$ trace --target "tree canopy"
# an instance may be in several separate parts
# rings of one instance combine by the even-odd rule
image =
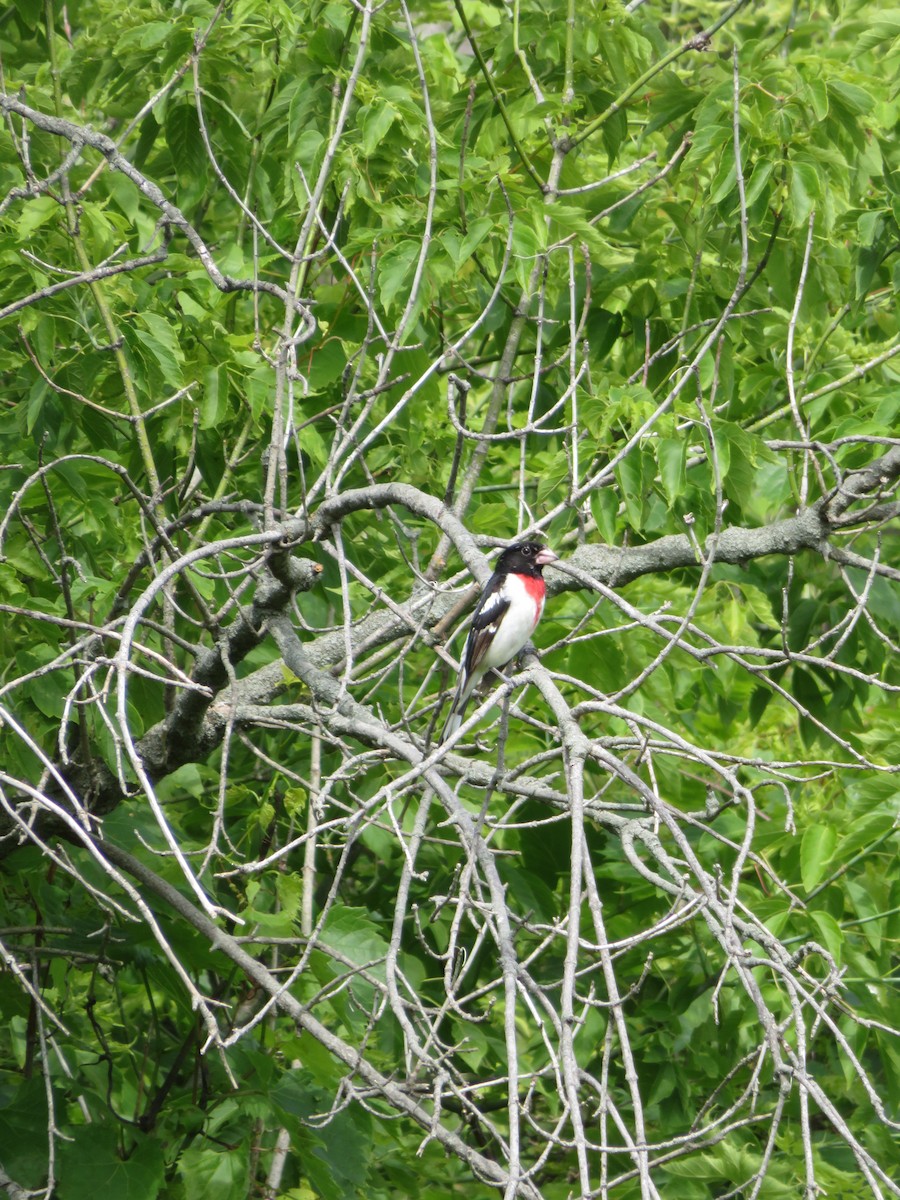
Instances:
[[[686,2],[313,0],[14,1],[0,13],[0,495],[0,957],[0,1184],[9,1196],[248,1197],[666,1198],[900,1197],[898,769],[900,218],[900,12],[871,0]],[[437,745],[472,606],[499,547],[528,532],[557,551],[536,644],[476,698],[458,735]]]

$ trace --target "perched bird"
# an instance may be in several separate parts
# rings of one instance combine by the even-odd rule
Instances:
[[[440,738],[441,743],[461,726],[468,701],[488,671],[503,668],[518,655],[536,628],[544,608],[546,589],[542,573],[544,566],[558,560],[556,553],[536,542],[524,541],[508,547],[499,558],[494,572],[481,595],[473,615],[462,658],[459,680],[449,715]]]

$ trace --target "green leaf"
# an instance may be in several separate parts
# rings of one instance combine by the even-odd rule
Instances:
[[[622,685],[623,680],[627,678],[625,658],[618,644],[616,636],[612,634],[601,634],[586,641],[577,643],[570,646],[568,654],[570,671],[579,677],[584,677],[584,672],[589,671],[596,687],[603,691],[612,692]]]
[[[406,240],[383,254],[379,262],[378,269],[379,286],[381,301],[386,309],[394,309],[396,300],[400,295],[399,308],[407,301],[405,295],[401,295],[407,282],[411,281],[413,266],[420,252],[420,244],[416,241]]]
[[[876,807],[862,813],[843,825],[840,849],[841,857],[848,860],[862,850],[880,841],[885,835],[895,830],[900,838],[900,829],[896,829],[897,796],[895,792],[889,800],[881,802]],[[860,793],[856,788],[849,792],[850,811],[854,811],[859,804],[871,804],[871,798],[867,792]]]
[[[167,21],[144,21],[124,33],[117,39],[116,50],[120,54],[133,48],[152,49],[162,45],[171,37],[172,31],[171,26]]]
[[[547,248],[547,233],[542,215],[535,218],[537,223],[526,223],[518,219],[513,226],[513,251],[517,281],[525,287],[532,272],[536,257]]]
[[[37,1188],[46,1180],[47,1166],[47,1100],[43,1079],[26,1079],[18,1087],[4,1087],[0,1093],[0,1145],[2,1149],[2,1166],[21,1187]]]
[[[538,480],[538,490],[537,494],[539,503],[547,503],[566,483],[570,476],[570,463],[565,451],[561,451],[551,457],[544,456]]]
[[[138,1136],[137,1146],[126,1159],[119,1154],[117,1130],[108,1125],[93,1124],[68,1131],[69,1137],[59,1143],[59,1180],[61,1193],[69,1200],[96,1200],[98,1191],[127,1200],[155,1200],[164,1182],[165,1160],[162,1144],[154,1138]]]
[[[494,226],[493,220],[488,217],[481,217],[469,222],[467,231],[460,245],[455,264],[458,268],[468,260]]]
[[[134,152],[134,165],[138,170],[142,170],[158,135],[160,127],[151,110],[144,118],[140,127],[141,131]]]
[[[228,401],[228,376],[227,369],[221,365],[209,368],[205,374],[200,412],[201,416],[200,426],[203,430],[217,427],[223,419],[227,411]]]
[[[619,483],[621,497],[624,502],[626,514],[629,522],[636,531],[643,527],[647,506],[647,490],[644,468],[644,455],[640,449],[626,457],[615,470]]]
[[[828,114],[829,109],[826,80],[819,78],[811,78],[806,80],[806,93],[817,120],[823,121]]]
[[[310,387],[321,390],[333,383],[341,377],[348,363],[348,350],[340,340],[334,337],[329,337],[313,349],[309,375]]]
[[[315,1151],[317,1157],[323,1159],[329,1170],[330,1179],[339,1185],[334,1194],[338,1196],[358,1195],[366,1180],[373,1142],[370,1116],[358,1108],[346,1109],[316,1131],[322,1146]]]
[[[751,723],[751,727],[755,727],[761,719],[773,696],[772,691],[767,687],[760,686],[754,689],[751,695],[749,704],[748,713]]]
[[[854,282],[854,298],[858,300],[868,295],[878,271],[882,264],[884,255],[880,246],[860,246],[857,252],[857,261]]]
[[[802,837],[800,851],[801,879],[804,889],[808,892],[814,889],[825,876],[828,863],[837,842],[837,833],[834,826],[826,823],[816,823],[807,828]]]
[[[720,168],[711,185],[710,200],[716,204],[721,203],[731,192],[736,186],[737,177],[736,168],[733,152],[729,150],[724,154]]]
[[[362,148],[365,156],[371,156],[384,139],[387,133],[399,116],[393,106],[383,101],[379,100],[363,111],[361,116]]]
[[[875,105],[870,93],[858,86],[842,80],[833,79],[828,81],[828,89],[832,96],[837,97],[848,111],[856,115],[862,115],[870,113]]]
[[[190,175],[205,171],[207,159],[198,117],[195,107],[191,103],[184,101],[169,107],[166,114],[164,130],[166,141],[179,174]]]
[[[775,165],[771,160],[760,161],[755,165],[745,190],[745,197],[748,208],[757,200],[769,183],[774,173]]]
[[[810,164],[802,162],[793,162],[790,169],[790,190],[794,223],[798,225],[805,224],[813,208],[821,199],[821,185],[818,171]]]
[[[604,541],[609,545],[614,544],[617,530],[618,498],[611,487],[601,487],[592,491],[590,500],[592,516]]]
[[[611,312],[598,306],[592,309],[588,319],[588,329],[592,350],[598,361],[603,361],[622,333],[624,319],[622,314]],[[600,406],[601,413],[605,406]]]
[[[834,917],[825,911],[816,911],[809,914],[816,928],[818,938],[835,961],[836,966],[840,966],[842,961],[844,941],[844,934]]]
[[[309,1070],[302,1068],[294,1067],[284,1071],[270,1093],[272,1100],[284,1113],[301,1118],[307,1118],[315,1111],[318,1089],[313,1082]],[[311,1054],[315,1057],[321,1057],[321,1047],[307,1034],[301,1034],[302,1039],[308,1046],[307,1054]]]
[[[135,321],[144,327],[144,332],[140,338],[140,343],[152,356],[160,368],[163,378],[174,390],[178,390],[183,384],[182,366],[184,361],[184,353],[171,324],[156,312],[145,311],[136,315]]]
[[[645,129],[645,137],[671,123],[695,109],[702,98],[702,93],[685,85],[673,72],[667,71],[658,79],[658,90],[650,105],[651,118]]]
[[[587,213],[582,209],[575,206],[557,203],[549,207],[548,212],[551,222],[551,240],[562,240],[570,235],[574,234],[578,241],[587,245],[593,253],[602,254],[606,246],[606,242],[589,222]]]
[[[24,207],[16,225],[16,235],[19,240],[24,242],[30,239],[34,233],[46,223],[56,217],[61,217],[63,211],[59,201],[48,195],[43,195],[30,200]]]
[[[381,963],[387,950],[387,944],[377,924],[373,922],[364,909],[343,907],[335,905],[329,914],[323,935],[323,941],[358,965],[373,964],[371,969],[380,976],[383,970]]]
[[[247,1142],[231,1150],[198,1141],[187,1148],[179,1158],[178,1169],[186,1200],[207,1200],[214,1195],[217,1200],[246,1200],[249,1180],[249,1145],[250,1127],[247,1131]]]
[[[686,484],[687,439],[678,439],[660,438],[656,445],[662,485],[667,500],[671,507],[675,500],[685,494]]]
[[[854,59],[859,54],[884,43],[900,37],[900,9],[879,10],[869,26],[859,37],[854,47],[853,54]]]

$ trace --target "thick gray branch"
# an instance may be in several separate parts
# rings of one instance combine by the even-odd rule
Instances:
[[[276,554],[270,564],[277,579],[260,589],[253,603],[197,663],[192,677],[205,691],[184,691],[171,714],[143,735],[137,747],[150,778],[160,779],[188,761],[202,761],[219,745],[227,727],[227,712],[270,703],[285,687],[281,664],[269,665],[230,685],[226,662],[235,668],[284,618],[293,591],[314,587],[319,569],[312,561],[293,559],[286,550]],[[848,474],[834,492],[792,517],[758,528],[730,528],[707,540],[705,550],[714,550],[715,562],[739,565],[769,555],[792,556],[807,550],[828,558],[831,533],[851,521],[850,506],[873,495],[881,497],[900,477],[900,447],[894,447],[866,468]],[[285,524],[286,542],[310,542],[326,536],[332,527],[353,513],[398,505],[439,526],[451,537],[474,575],[482,582],[491,569],[472,536],[439,500],[409,484],[376,484],[328,497],[309,519],[299,518]],[[696,544],[687,534],[667,536],[646,545],[618,549],[597,545],[580,546],[566,561],[579,572],[606,587],[621,587],[642,576],[699,566]],[[426,618],[433,629],[459,604],[459,594],[420,586],[397,611],[381,610],[352,627],[354,653],[368,652],[405,637]],[[109,812],[124,798],[117,779],[107,768],[94,764],[91,768],[75,766],[65,773],[70,786],[97,813]],[[325,673],[342,662],[347,648],[343,630],[321,636],[303,646],[304,666]],[[548,567],[547,577],[550,594],[581,589],[585,582]],[[214,706],[214,699],[229,685],[228,705]],[[349,701],[345,695],[339,707],[345,719]],[[319,676],[319,700],[325,699],[323,676]],[[16,847],[9,838],[0,856]],[[366,711],[355,705],[351,720]],[[289,644],[283,636],[276,637],[283,650]]]

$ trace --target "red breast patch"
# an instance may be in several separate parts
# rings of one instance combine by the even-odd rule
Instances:
[[[531,576],[523,576],[523,581],[526,591],[529,596],[535,603],[535,618],[534,625],[536,626],[542,614],[546,591],[546,587],[543,578]]]

